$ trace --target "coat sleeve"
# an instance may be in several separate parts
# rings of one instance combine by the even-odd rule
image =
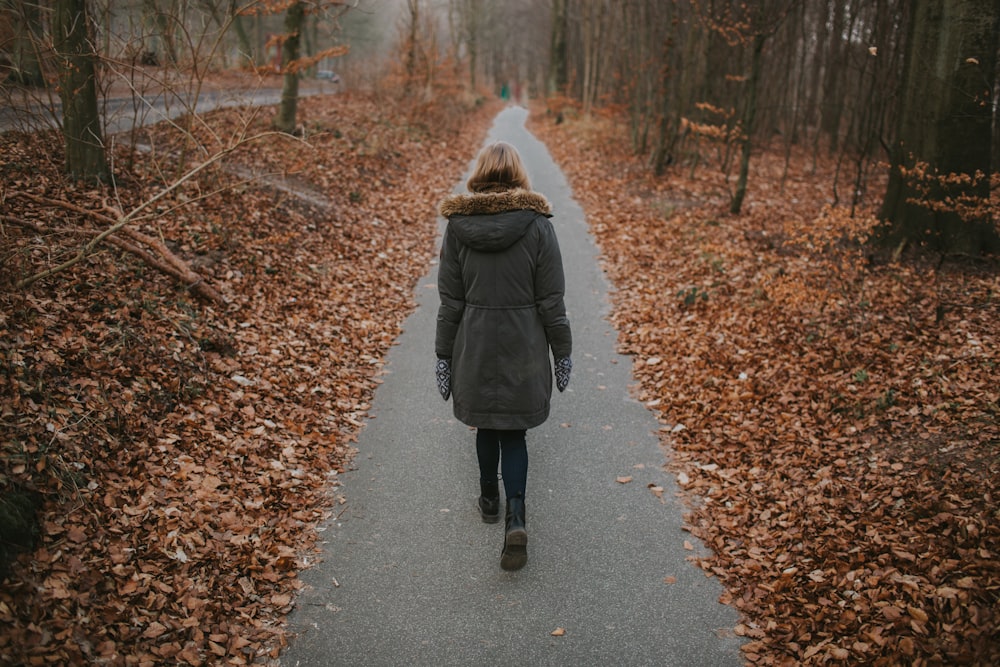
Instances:
[[[572,352],[572,336],[564,302],[565,280],[560,250],[553,226],[549,219],[542,217],[539,221],[539,243],[535,275],[535,298],[537,309],[541,317],[547,340],[554,358],[570,357]]]
[[[452,357],[455,338],[465,308],[465,293],[461,275],[461,268],[458,251],[458,243],[448,227],[443,237],[437,282],[440,300],[436,326],[435,349],[437,357],[449,359]]]

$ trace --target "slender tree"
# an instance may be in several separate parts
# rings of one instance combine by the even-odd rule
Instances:
[[[1000,0],[913,0],[910,18],[895,142],[891,146],[892,169],[880,216],[887,223],[886,238],[894,243],[925,242],[944,252],[975,254],[1000,248],[1000,240],[988,209],[992,138],[993,90],[1000,25]]]
[[[58,0],[55,4],[53,27],[53,40],[60,67],[60,94],[63,112],[63,129],[66,151],[66,172],[76,180],[108,182],[110,178],[97,103],[96,69],[95,64],[97,57],[93,43],[88,33],[90,24],[85,0]]]
[[[742,130],[744,134],[742,141],[740,167],[735,191],[730,201],[730,212],[736,214],[740,212],[743,201],[746,195],[753,141],[752,137],[756,128],[759,89],[762,72],[763,52],[767,39],[766,35],[759,33],[753,35],[750,73],[747,82],[747,89],[746,98],[742,120]]]
[[[412,93],[412,87],[415,82],[419,56],[420,24],[420,0],[407,0],[408,19],[408,30],[405,61],[406,81],[407,92]]]
[[[568,81],[567,46],[567,0],[552,0],[552,20],[550,40],[550,50],[547,88],[549,94],[565,93]]]
[[[749,174],[749,168],[758,118],[758,105],[764,69],[764,49],[770,38],[777,32],[793,5],[786,0],[777,0],[767,3],[763,2],[754,4],[749,13],[733,22],[718,23],[718,29],[726,32],[734,40],[743,45],[750,44],[750,66],[746,81],[741,120],[741,147],[739,172],[735,190],[730,202],[730,212],[736,214],[740,212],[746,193]]]
[[[582,100],[584,114],[590,114],[598,98],[606,52],[606,44],[609,7],[608,0],[580,0],[580,21],[581,25],[583,65],[582,70]]]
[[[284,71],[282,95],[278,113],[274,121],[275,128],[286,133],[294,133],[296,129],[299,80],[299,72],[295,62],[299,59],[300,35],[304,24],[305,8],[305,2],[297,1],[292,3],[287,7],[284,26],[285,30],[284,40],[282,46],[282,63]]]
[[[13,63],[12,77],[20,84],[39,87],[45,83],[41,67],[40,54],[43,34],[40,9],[37,2],[17,2],[10,12],[14,24]]]
[[[145,21],[151,29],[151,42],[147,48],[148,57],[152,64],[165,64],[176,65],[178,61],[178,55],[174,37],[174,27],[178,17],[173,13],[174,7],[162,7],[163,0],[143,0],[143,10]]]
[[[251,63],[257,62],[258,58],[257,48],[251,42],[245,26],[244,18],[239,10],[238,0],[229,0],[228,13],[230,17],[231,24],[237,37],[241,56]]]

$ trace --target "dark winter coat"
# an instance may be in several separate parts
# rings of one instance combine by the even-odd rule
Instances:
[[[572,347],[570,327],[564,304],[565,283],[561,256],[551,217],[551,208],[545,197],[530,190],[514,189],[495,192],[451,195],[440,206],[441,215],[449,219],[442,246],[438,280],[440,299],[435,345],[438,358],[451,358],[454,415],[469,426],[496,429],[528,429],[542,424],[549,415],[552,380],[549,350],[556,359],[570,356]]]

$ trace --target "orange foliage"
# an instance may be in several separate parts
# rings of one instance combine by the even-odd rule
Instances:
[[[459,179],[497,107],[489,105],[462,118],[429,116],[420,128],[402,122],[410,111],[391,100],[344,94],[299,100],[308,141],[277,140],[246,145],[224,163],[163,199],[155,217],[141,221],[141,231],[164,240],[227,296],[231,306],[221,311],[200,303],[136,259],[110,249],[25,292],[12,288],[13,280],[76,252],[81,234],[96,234],[95,218],[42,207],[26,197],[6,201],[3,216],[32,221],[41,231],[0,224],[0,499],[13,488],[36,492],[44,500],[38,546],[18,560],[0,588],[0,664],[186,665],[260,663],[276,656],[286,640],[282,620],[289,611],[319,523],[336,502],[336,477],[352,456],[351,444],[368,409],[383,360],[412,304],[412,288],[434,253],[436,200]],[[0,165],[11,188],[100,211],[108,191],[79,189],[61,178],[57,134],[3,135]],[[233,108],[207,113],[195,129],[207,154],[234,137],[267,129],[268,112],[249,119]],[[136,155],[136,173],[119,175],[118,204],[127,207],[162,190],[162,176],[176,167]],[[187,140],[166,123],[143,131],[160,156],[176,155]]]
[[[327,58],[338,57],[348,53],[349,47],[345,45],[339,45],[321,51],[311,56],[304,56],[288,63],[282,68],[282,74],[295,73],[306,69]]]
[[[926,161],[914,161],[913,167],[899,166],[900,171],[908,186],[918,194],[910,199],[910,203],[935,211],[947,213],[955,213],[963,220],[969,221],[992,220],[1000,221],[1000,206],[988,199],[975,195],[976,190],[982,190],[988,179],[986,175],[978,171],[974,174],[958,173],[942,173],[930,166]],[[942,197],[941,193],[956,193]],[[993,179],[1000,179],[1000,175],[994,174]]]
[[[1000,281],[996,267],[881,263],[864,243],[876,222],[870,213],[854,217],[830,203],[834,166],[822,164],[814,175],[805,156],[794,158],[790,178],[782,184],[783,157],[757,154],[744,216],[728,215],[725,178],[711,170],[671,174],[657,181],[630,155],[611,124],[555,124],[539,115],[532,125],[566,171],[601,248],[607,273],[615,287],[613,315],[621,350],[633,356],[639,398],[660,417],[662,441],[691,510],[686,526],[715,552],[697,563],[726,586],[725,600],[743,613],[736,633],[749,639],[742,654],[752,664],[1000,664],[1000,615],[995,596],[1000,587],[1000,449],[1000,389],[996,383],[1000,351]]]
[[[547,109],[550,114],[557,115],[569,111],[578,114],[582,108],[582,104],[576,99],[572,97],[564,95],[553,95],[546,98]]]

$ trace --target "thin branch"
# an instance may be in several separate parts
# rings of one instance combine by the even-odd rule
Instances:
[[[176,277],[176,271],[171,270],[171,268],[142,248],[119,237],[113,236],[107,239],[108,243],[129,252],[160,271]],[[12,224],[31,230],[39,234],[61,232],[82,235],[90,235],[90,230],[78,227],[66,227],[56,230],[48,229],[31,221],[8,215],[1,215],[0,219]]]
[[[162,199],[199,173],[241,147],[244,142],[249,142],[276,135],[287,136],[280,132],[268,131],[250,137],[220,151],[176,180],[171,185],[140,204],[126,214],[120,214],[117,220],[104,215],[95,211],[87,210],[65,201],[47,200],[28,193],[11,193],[11,196],[24,197],[37,203],[54,205],[92,217],[110,224],[108,228],[94,237],[71,258],[59,265],[51,267],[19,281],[17,287],[23,289],[40,280],[59,273],[73,266],[94,253],[97,246],[114,234],[126,228],[128,224],[134,221],[141,212]],[[212,288],[207,286],[200,277],[188,268],[195,279],[187,281],[192,290],[201,285],[197,290],[218,303],[224,303],[224,299]],[[167,248],[160,242],[148,244],[162,253]],[[138,240],[137,233],[129,229],[128,234]]]

